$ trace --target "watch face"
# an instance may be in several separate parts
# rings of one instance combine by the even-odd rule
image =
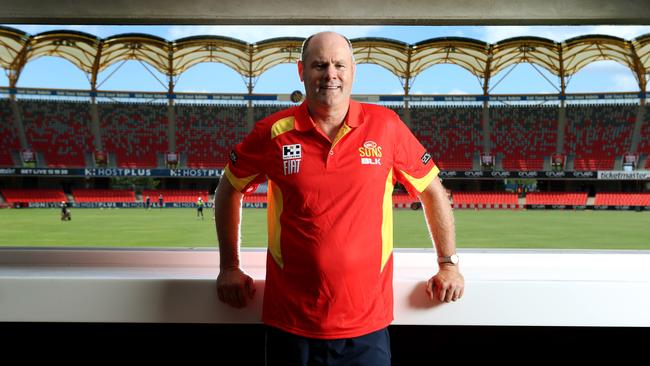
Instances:
[[[455,265],[459,263],[459,259],[458,255],[454,254],[450,256],[447,256],[439,257],[438,260],[439,263],[450,263]]]

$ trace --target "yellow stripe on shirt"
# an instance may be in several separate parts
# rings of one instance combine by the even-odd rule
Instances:
[[[401,173],[407,180],[419,193],[423,192],[426,188],[440,172],[439,168],[435,164],[432,169],[425,176],[421,178],[415,178],[411,176],[402,170],[400,170]]]
[[[381,227],[382,233],[382,252],[380,272],[382,272],[393,250],[393,208],[392,193],[394,188],[393,181],[393,171],[391,167],[386,180],[385,189],[382,206],[382,223]]]
[[[237,191],[242,192],[244,189],[258,174],[255,174],[247,177],[241,178],[236,177],[230,170],[228,164],[224,170],[223,174]]]
[[[268,244],[271,255],[276,264],[281,268],[283,268],[283,262],[281,250],[281,227],[280,218],[283,208],[283,199],[281,190],[273,181],[269,180],[268,183],[268,190],[267,194],[268,202],[267,213],[268,235]]]
[[[271,129],[271,137],[272,139],[282,134],[290,131],[294,129],[295,121],[295,117],[291,116],[279,120],[274,123]]]
[[[349,132],[351,131],[351,128],[345,123],[344,123],[339,130],[334,140],[330,149],[333,149],[336,144]]]

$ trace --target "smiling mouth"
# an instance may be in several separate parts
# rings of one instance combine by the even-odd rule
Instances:
[[[336,90],[341,88],[341,86],[337,85],[335,86],[323,86],[319,87],[319,90]]]

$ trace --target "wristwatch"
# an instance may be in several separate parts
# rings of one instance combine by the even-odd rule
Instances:
[[[438,263],[441,264],[446,263],[454,265],[457,265],[459,262],[459,258],[457,254],[454,254],[450,256],[439,256],[437,260]]]

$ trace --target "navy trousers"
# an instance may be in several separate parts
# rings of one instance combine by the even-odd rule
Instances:
[[[266,326],[266,366],[304,366],[321,365],[370,366],[387,366],[391,365],[390,341],[388,329],[386,328],[359,337],[342,339],[328,340],[301,337],[272,327]]]

